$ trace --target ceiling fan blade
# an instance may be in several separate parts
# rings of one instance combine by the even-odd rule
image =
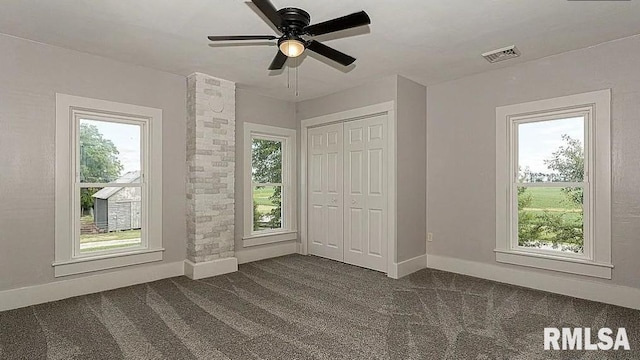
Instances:
[[[343,30],[366,25],[370,24],[371,21],[368,15],[365,11],[358,12],[348,15],[316,24],[305,27],[304,32],[313,36],[325,34]]]
[[[255,4],[258,9],[277,27],[275,28],[280,28],[282,23],[282,19],[281,15],[277,11],[277,10],[272,3],[268,0],[252,0],[253,4]]]
[[[330,59],[339,63],[344,66],[347,66],[353,63],[356,59],[350,56],[339,51],[314,40],[312,40],[307,44],[306,48],[311,51],[315,52]]]
[[[272,40],[277,39],[277,37],[272,35],[241,35],[237,36],[208,36],[209,41],[230,41],[251,40]]]
[[[288,57],[283,53],[279,50],[278,49],[277,53],[269,67],[269,70],[278,70],[283,68],[286,61],[287,61]]]

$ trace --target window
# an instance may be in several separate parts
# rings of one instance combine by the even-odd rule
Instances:
[[[605,278],[611,278],[610,213],[610,93],[608,90],[497,108],[496,219],[496,261]]]
[[[513,120],[514,161],[513,169],[517,172],[509,192],[513,195],[514,207],[518,210],[513,213],[513,247],[525,250],[548,252],[561,252],[565,256],[583,257],[591,245],[588,228],[590,213],[589,200],[585,206],[584,199],[585,189],[587,194],[591,194],[591,184],[585,176],[589,173],[589,163],[585,161],[585,149],[589,149],[585,132],[585,123],[589,123],[586,114],[559,114],[559,118],[541,119],[537,117],[521,120]]]
[[[295,130],[255,124],[245,123],[244,144],[244,175],[243,180],[245,184],[244,195],[244,245],[248,246],[264,244],[273,242],[297,239],[295,205],[295,154],[294,150],[296,146]]]
[[[56,144],[56,213],[55,276],[62,276],[158,260],[162,260],[161,215],[161,110],[66,95],[57,93]]]

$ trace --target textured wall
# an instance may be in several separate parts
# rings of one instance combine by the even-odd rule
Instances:
[[[495,108],[499,106],[611,88],[612,97],[612,259],[614,266],[612,283],[640,288],[640,165],[640,70],[640,35],[584,49],[558,55],[429,87],[427,96],[428,140],[428,228],[434,235],[434,242],[429,245],[428,253],[496,265],[494,252],[495,242]],[[506,271],[513,267],[501,264]]]
[[[303,101],[296,103],[296,119],[301,120],[315,117],[354,109],[385,102],[395,100],[397,93],[397,75],[385,77],[371,82],[362,86],[349,89],[321,97]]]
[[[55,92],[159,108],[163,110],[163,194],[165,206],[163,210],[162,237],[165,250],[163,263],[182,261],[185,255],[185,137],[186,97],[184,77],[87,54],[0,35],[0,137],[0,245],[0,290],[56,282],[52,265],[54,259],[55,105]],[[64,279],[87,276],[75,275]],[[133,268],[141,268],[149,265],[139,265]]]
[[[239,88],[236,91],[236,149],[237,159],[235,168],[236,172],[235,183],[235,250],[239,251],[243,249],[244,199],[244,194],[243,190],[245,175],[243,171],[244,147],[244,124],[246,122],[292,129],[296,129],[297,123],[295,119],[295,104],[287,101],[271,98],[256,94],[250,90]],[[265,249],[274,245],[264,245],[257,247],[251,247],[254,249],[258,248]]]
[[[186,146],[187,170],[187,259],[194,263],[207,261],[234,256],[234,192],[235,154],[235,83],[198,73],[189,76],[187,80],[187,142]]]
[[[398,75],[397,96],[397,164],[397,234],[398,238],[397,255],[397,262],[401,262],[426,253],[426,132],[426,87]]]

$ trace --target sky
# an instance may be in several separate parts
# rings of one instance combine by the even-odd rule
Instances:
[[[88,120],[82,119],[80,123],[85,123],[95,125],[103,136],[103,138],[111,140],[119,151],[118,158],[124,167],[121,175],[131,171],[135,171],[140,170],[141,148],[141,137],[140,139],[141,130],[140,126],[128,124],[100,121]]]
[[[544,160],[551,158],[553,153],[561,146],[565,145],[560,135],[566,134],[575,139],[579,139],[584,147],[584,117],[577,118],[573,118],[520,124],[518,129],[519,141],[518,139],[519,151],[519,166],[523,170],[528,166],[532,172],[552,173],[544,163]]]
[[[554,120],[521,124],[519,126],[519,164],[522,169],[529,167],[532,172],[552,173],[544,163],[544,160],[551,158],[554,151],[564,144],[561,138],[561,134],[567,134],[575,139],[580,139],[584,145],[584,119],[581,117],[558,120]],[[122,174],[131,171],[140,170],[140,126],[127,124],[89,120],[80,120],[96,126],[104,138],[111,140],[119,151],[118,157],[124,168]]]

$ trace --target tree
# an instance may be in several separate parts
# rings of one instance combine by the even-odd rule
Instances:
[[[569,135],[563,133],[562,138],[566,144],[553,153],[551,158],[544,161],[548,168],[556,171],[559,175],[559,181],[568,182],[582,182],[584,178],[584,152],[582,144],[579,140],[571,138]],[[563,188],[562,190],[570,201],[580,206],[583,204],[583,188]]]
[[[263,139],[254,139],[252,145],[252,181],[256,183],[267,184],[273,184],[282,183],[282,142]],[[269,220],[267,224],[271,228],[279,228],[281,224],[282,205],[281,186],[275,186],[273,194],[269,198],[270,202],[275,206],[269,211]],[[259,229],[262,218],[262,214],[257,210],[258,204],[254,201],[253,211],[254,215],[254,229]],[[256,188],[262,188],[265,186],[260,186]]]
[[[526,187],[518,187],[518,233],[519,245],[524,246],[540,245],[536,242],[541,238],[542,229],[535,214],[526,210],[531,204],[533,200],[532,195],[529,194]]]
[[[91,124],[81,123],[79,132],[80,148],[80,176],[82,182],[93,183],[101,183],[114,181],[119,177],[123,167],[118,158],[119,152],[111,140],[105,139],[96,126]],[[93,207],[94,200],[92,195],[100,189],[95,188],[81,188],[81,206],[84,213]]]

